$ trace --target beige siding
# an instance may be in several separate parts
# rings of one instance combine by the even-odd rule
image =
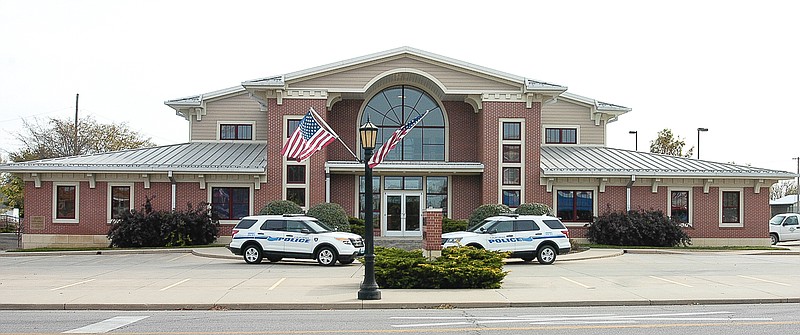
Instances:
[[[219,129],[218,130],[219,123],[238,122],[248,123],[253,121],[254,129],[254,140],[265,141],[267,132],[266,119],[266,113],[260,111],[259,104],[250,98],[246,93],[242,93],[206,103],[206,115],[202,115],[202,120],[198,121],[193,115],[192,120],[192,127],[191,132],[193,141],[204,140],[217,140]]]
[[[594,121],[590,119],[590,108],[560,100],[555,103],[542,105],[542,124],[543,128],[554,127],[575,127],[579,128],[579,144],[588,145],[605,145],[605,124],[602,123],[598,126],[595,125]]]
[[[522,83],[516,84],[509,82],[488,79],[484,76],[476,73],[467,73],[462,70],[457,70],[444,64],[436,64],[409,57],[402,57],[396,59],[382,60],[357,67],[341,70],[334,73],[326,73],[297,82],[289,82],[289,87],[300,88],[319,88],[360,89],[377,76],[387,71],[399,68],[412,68],[428,73],[443,83],[447,90],[494,91],[521,91]]]

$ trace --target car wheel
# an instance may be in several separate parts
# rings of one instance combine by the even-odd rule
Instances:
[[[243,255],[245,262],[249,264],[258,264],[262,261],[263,253],[261,249],[255,245],[248,245],[244,250]]]
[[[775,245],[779,242],[779,238],[777,234],[771,233],[770,235],[771,245]]]
[[[339,262],[344,265],[350,264],[354,262],[355,259],[353,258],[349,258],[347,259],[343,259],[345,260],[340,259]]]
[[[329,266],[335,265],[336,261],[337,255],[336,251],[331,247],[326,246],[319,249],[316,256],[317,261],[320,265]]]
[[[525,262],[529,262],[533,261],[534,258],[532,257],[524,257],[521,259]]]
[[[552,246],[548,245],[543,245],[545,246],[540,247],[537,253],[537,258],[539,263],[547,265],[551,264],[555,261],[556,257],[556,250]]]
[[[282,257],[276,256],[267,256],[268,260],[273,263],[278,262],[282,260]]]

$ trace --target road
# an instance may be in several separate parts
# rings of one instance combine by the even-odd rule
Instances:
[[[599,307],[474,309],[408,310],[336,310],[314,311],[151,311],[131,312],[109,311],[0,311],[0,335],[82,333],[188,335],[227,334],[446,334],[518,334],[525,333],[558,334],[618,334],[622,335],[702,333],[706,335],[759,334],[796,334],[800,329],[799,304],[768,304],[764,305],[711,305]]]

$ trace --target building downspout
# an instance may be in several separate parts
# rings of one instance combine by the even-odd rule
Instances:
[[[325,169],[325,199],[326,203],[330,203],[330,171],[328,166],[326,166]]]
[[[634,183],[636,179],[635,175],[631,175],[631,180],[627,183],[626,188],[626,212],[630,211],[631,209],[631,188]]]
[[[168,171],[168,177],[171,183],[171,207],[172,211],[176,211],[176,181],[173,175],[173,171]]]

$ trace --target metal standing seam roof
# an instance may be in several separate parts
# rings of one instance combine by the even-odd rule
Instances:
[[[769,178],[786,179],[793,178],[797,175],[790,172],[706,161],[681,157],[604,147],[582,146],[542,146],[540,165],[543,176],[628,176],[632,175],[643,176],[674,177],[747,178]]]
[[[264,173],[266,166],[266,143],[225,142],[219,143],[195,142],[147,148],[126,150],[92,155],[65,157],[0,165],[0,171],[9,172],[71,172],[75,171],[86,172],[90,171],[125,172],[169,172],[236,173]]]

